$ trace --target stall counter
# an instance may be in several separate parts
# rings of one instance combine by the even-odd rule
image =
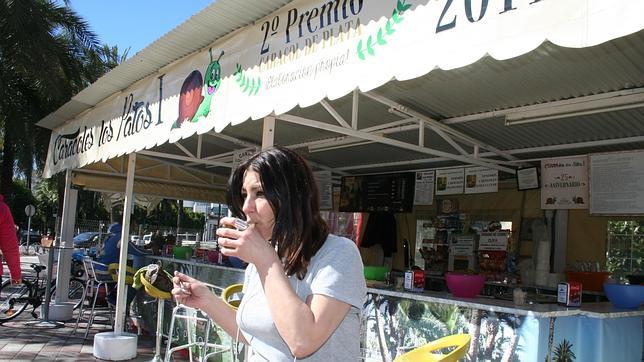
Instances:
[[[570,361],[642,361],[642,353],[644,308],[629,310],[615,308],[609,303],[586,303],[580,308],[568,308],[553,304],[535,304],[516,306],[510,301],[481,297],[469,299],[452,297],[449,293],[428,291],[417,293],[386,287],[381,288],[370,286],[364,312],[363,341],[366,361],[377,361],[392,360],[398,355],[414,347],[445,336],[458,333],[468,333],[473,337],[468,356],[469,361],[485,360],[498,361],[525,361],[564,360],[561,356],[573,357]]]
[[[468,333],[473,337],[468,360],[515,361],[545,361],[548,354],[554,362],[557,356],[575,356],[571,361],[642,361],[642,328],[643,308],[635,310],[622,310],[614,308],[608,303],[586,303],[580,308],[568,308],[553,304],[537,304],[516,306],[510,301],[481,297],[471,299],[455,298],[448,293],[427,291],[420,293],[414,293],[399,289],[370,285],[364,305],[361,332],[362,359],[367,362],[391,361],[398,355],[414,347],[445,336],[457,333]],[[148,257],[150,263],[159,260],[167,271],[178,270],[221,288],[243,281],[244,270],[199,262],[165,257]],[[224,333],[216,329],[210,335],[221,340],[230,340]],[[166,331],[169,326],[170,311],[167,310],[164,325]],[[154,313],[154,305],[147,305],[147,314]],[[174,335],[183,335],[184,331],[179,329]],[[150,316],[145,319],[153,321],[157,318]],[[227,355],[223,360],[230,360]]]

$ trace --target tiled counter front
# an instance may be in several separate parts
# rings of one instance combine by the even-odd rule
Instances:
[[[545,304],[516,307],[511,302],[485,298],[463,299],[455,298],[448,294],[431,292],[411,293],[398,290],[370,288],[365,305],[361,342],[365,361],[391,361],[399,354],[438,338],[458,333],[468,333],[473,337],[466,361],[546,361],[549,354],[551,361],[642,361],[642,317],[644,309],[629,311],[616,309],[607,303],[590,303],[581,308],[567,308],[552,304]]]

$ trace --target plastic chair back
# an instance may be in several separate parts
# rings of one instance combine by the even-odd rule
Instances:
[[[108,270],[108,265],[95,261],[89,257],[83,257],[83,264],[84,268],[89,281],[95,284],[109,282],[113,282],[112,278]]]
[[[108,265],[108,271],[111,277],[114,282],[118,282],[119,264],[117,263],[112,263]],[[127,266],[126,269],[126,275],[125,280],[127,285],[132,285],[134,280],[134,275],[136,271],[133,267]]]
[[[438,339],[419,347],[396,358],[393,362],[456,362],[465,356],[469,348],[471,336],[467,334],[455,334]],[[447,354],[434,353],[446,348],[454,348]]]

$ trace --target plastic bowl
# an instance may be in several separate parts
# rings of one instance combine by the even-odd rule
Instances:
[[[630,309],[635,309],[644,303],[644,285],[634,285],[611,283],[604,283],[604,290],[607,297],[613,305],[619,308]]]
[[[387,267],[383,266],[364,266],[364,275],[365,279],[369,280],[373,280],[384,281],[386,276],[386,274],[389,270]]]
[[[449,290],[455,297],[466,298],[472,298],[479,294],[483,288],[485,281],[485,277],[482,275],[469,274],[447,273],[445,276],[447,286]]]
[[[189,259],[192,255],[192,248],[188,246],[174,246],[172,251],[175,258],[185,260]]]

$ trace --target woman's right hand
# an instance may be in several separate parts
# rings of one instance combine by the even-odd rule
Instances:
[[[189,307],[197,308],[203,310],[205,306],[211,303],[212,299],[216,297],[214,293],[203,283],[198,280],[176,271],[175,270],[173,280],[174,287],[171,292],[177,302],[185,305]]]

